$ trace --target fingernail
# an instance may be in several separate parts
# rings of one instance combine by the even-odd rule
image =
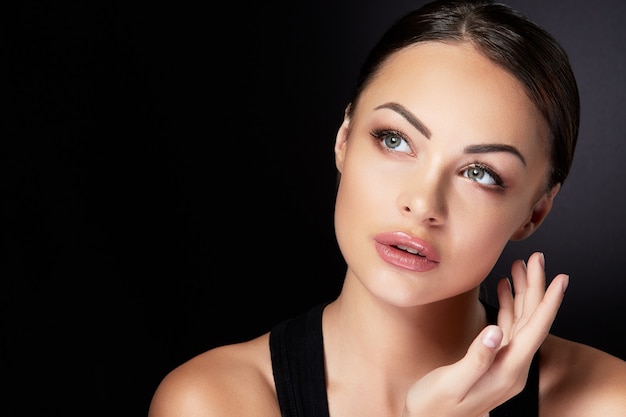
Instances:
[[[540,254],[540,256],[539,260],[542,267],[543,268],[545,268],[545,255],[542,251]]]
[[[494,326],[490,326],[485,332],[482,337],[482,343],[487,347],[491,349],[495,349],[500,345],[502,336],[501,332],[498,327]]]
[[[563,281],[562,288],[562,292],[565,293],[568,287],[569,283],[569,275],[566,275],[565,279]]]

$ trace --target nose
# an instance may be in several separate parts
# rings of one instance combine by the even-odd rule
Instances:
[[[447,217],[448,208],[447,203],[446,192],[448,186],[442,175],[431,171],[430,173],[407,177],[409,178],[404,182],[405,186],[399,197],[399,206],[405,216],[410,216],[419,223],[431,225],[440,225],[444,223]]]

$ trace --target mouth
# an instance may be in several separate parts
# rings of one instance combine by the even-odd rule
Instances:
[[[431,270],[439,265],[439,257],[434,247],[424,240],[412,236],[404,232],[388,232],[376,235],[374,239],[375,247],[381,259],[387,263],[400,268],[414,272],[425,272]]]
[[[413,255],[416,255],[421,257],[426,258],[426,255],[423,254],[417,250],[413,248],[401,245],[391,245],[391,246],[403,251],[407,252]]]

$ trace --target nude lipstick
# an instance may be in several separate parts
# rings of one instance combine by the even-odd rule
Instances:
[[[426,242],[420,239],[414,237],[404,232],[390,232],[378,234],[374,237],[375,247],[380,257],[386,262],[392,265],[414,272],[426,272],[436,267],[439,262],[439,257],[435,250]]]

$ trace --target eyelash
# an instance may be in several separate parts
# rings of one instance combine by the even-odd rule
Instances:
[[[464,168],[463,173],[471,169],[480,169],[484,171],[493,178],[496,184],[495,185],[501,189],[508,188],[504,184],[501,178],[493,169],[486,165],[478,162],[473,162],[469,167]]]
[[[410,148],[409,141],[404,138],[408,137],[402,131],[394,129],[373,129],[370,133],[371,135],[377,143],[382,142],[386,138],[392,136],[398,137],[400,139],[406,142]],[[394,149],[386,148],[387,151],[392,151]]]
[[[410,147],[409,141],[405,139],[406,135],[402,131],[394,129],[373,129],[370,133],[373,138],[377,143],[381,143],[386,138],[390,136],[395,136],[404,141]],[[464,173],[472,169],[479,169],[484,171],[493,178],[497,187],[501,189],[507,188],[504,184],[500,176],[489,166],[479,162],[475,162],[461,170]],[[386,146],[384,150],[390,151],[394,151]]]

